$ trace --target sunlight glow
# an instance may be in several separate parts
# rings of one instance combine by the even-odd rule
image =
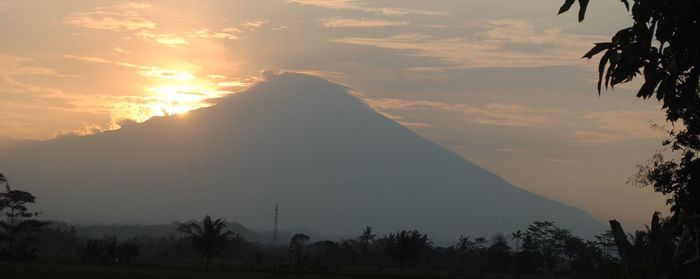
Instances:
[[[163,85],[161,86],[148,88],[147,90],[152,96],[152,101],[149,106],[153,116],[161,116],[177,114],[182,114],[195,109],[212,105],[208,100],[219,97],[231,92],[217,90],[210,87],[198,85]]]
[[[222,84],[212,81],[207,77],[200,77],[186,70],[163,70],[156,67],[140,72],[141,75],[152,79],[151,85],[144,87],[144,96],[127,98],[115,106],[114,119],[118,121],[122,119],[130,119],[139,122],[143,122],[154,116],[164,116],[184,114],[192,110],[213,105],[212,100],[234,92],[221,89],[224,87],[231,87],[232,84]],[[243,86],[245,83],[237,83],[236,86]]]

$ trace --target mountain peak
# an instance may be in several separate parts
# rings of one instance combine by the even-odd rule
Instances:
[[[0,169],[40,198],[39,205],[47,218],[76,222],[161,223],[165,220],[181,220],[201,217],[206,214],[223,217],[259,229],[269,228],[273,204],[278,203],[281,209],[281,228],[301,228],[311,231],[347,236],[368,225],[383,233],[399,229],[415,228],[441,239],[453,239],[461,234],[484,235],[521,229],[536,220],[550,220],[583,236],[591,236],[603,229],[603,225],[586,212],[517,188],[494,174],[427,140],[373,110],[349,92],[349,88],[318,77],[288,72],[268,72],[263,74],[264,80],[246,91],[226,97],[214,106],[193,111],[184,117],[168,117],[156,119],[129,128],[91,136],[64,139],[0,156]]]
[[[313,104],[318,102],[313,98],[323,98],[327,101],[333,99],[344,99],[344,101],[352,101],[352,97],[349,93],[350,88],[330,81],[322,78],[301,73],[291,72],[286,72],[266,71],[262,73],[262,80],[244,92],[224,97],[221,103],[228,102],[235,99],[240,95],[255,95],[250,98],[270,98],[281,99],[286,98],[285,101],[289,101],[309,103]]]

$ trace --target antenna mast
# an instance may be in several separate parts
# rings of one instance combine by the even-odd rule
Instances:
[[[276,202],[274,212],[274,221],[273,234],[272,245],[275,246],[277,245],[278,227],[278,220],[279,214],[278,205]]]

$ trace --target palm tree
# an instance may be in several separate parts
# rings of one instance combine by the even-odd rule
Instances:
[[[301,233],[297,233],[290,239],[289,248],[290,251],[293,255],[295,259],[297,266],[297,267],[301,267],[303,260],[302,256],[304,248],[304,244],[311,239],[310,238],[310,237],[305,234]]]
[[[377,235],[373,234],[373,230],[371,226],[366,226],[363,230],[361,234],[358,239],[361,251],[364,258],[363,260],[366,260],[369,250],[371,243],[375,240],[376,236]]]
[[[512,233],[512,240],[513,238],[516,242],[515,251],[514,257],[515,261],[514,267],[515,265],[515,272],[517,277],[519,277],[519,271],[518,264],[519,264],[518,260],[519,254],[518,256],[519,248],[519,242],[524,236],[523,232],[521,230],[517,230],[517,231]]]
[[[219,255],[223,252],[229,241],[229,237],[234,234],[230,231],[223,231],[226,225],[225,220],[220,218],[213,221],[209,215],[205,216],[201,225],[196,222],[185,223],[179,225],[177,230],[185,235],[185,238],[191,241],[193,247],[201,253],[202,257],[206,258],[206,267],[209,268],[213,257]]]
[[[402,230],[395,233],[391,233],[383,238],[384,248],[388,254],[399,260],[400,268],[400,272],[402,272],[405,265],[406,261],[425,251],[429,250],[432,246],[432,242],[428,239],[427,235],[419,233],[417,230]]]
[[[375,238],[376,236],[377,235],[373,234],[373,230],[371,226],[367,226],[363,229],[362,233],[359,238],[360,242],[367,244],[371,243]]]
[[[522,239],[523,235],[522,231],[520,230],[517,231],[512,233],[512,239],[516,241],[515,252],[516,255],[519,251],[519,241]]]

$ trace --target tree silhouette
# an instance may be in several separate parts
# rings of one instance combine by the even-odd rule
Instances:
[[[517,230],[517,231],[512,233],[511,238],[516,241],[515,250],[516,255],[519,251],[519,243],[523,236],[524,235],[521,230]]]
[[[311,239],[306,234],[300,233],[296,233],[298,234],[293,235],[290,240],[289,247],[290,252],[293,254],[297,267],[301,266],[303,262],[303,256],[304,246],[305,242],[309,241]]]
[[[505,236],[501,234],[497,234],[492,237],[491,244],[485,251],[485,261],[488,271],[498,271],[500,270],[505,271],[510,269],[511,259],[511,249],[507,241]]]
[[[230,231],[224,231],[225,227],[226,227],[225,220],[220,218],[213,221],[209,215],[206,215],[201,224],[194,222],[180,224],[177,230],[184,234],[185,238],[191,241],[193,248],[200,252],[202,257],[206,258],[206,267],[209,268],[213,257],[222,254],[229,242],[229,237],[234,234]]]
[[[373,235],[373,230],[371,226],[366,226],[363,230],[359,238],[359,240],[360,242],[366,244],[364,245],[369,245],[375,239],[376,235],[374,233]]]
[[[372,227],[368,226],[366,226],[363,230],[361,234],[358,238],[358,243],[363,257],[363,261],[367,259],[369,253],[369,249],[373,241],[375,240],[376,236],[373,232]]]
[[[27,205],[35,203],[36,197],[28,192],[17,190],[13,190],[4,177],[3,178],[5,185],[5,191],[0,194],[0,210],[4,211],[3,218],[0,222],[0,226],[4,234],[0,236],[0,241],[7,242],[7,246],[2,248],[1,253],[3,257],[16,260],[25,260],[32,257],[34,251],[30,249],[29,245],[33,238],[32,234],[40,231],[47,223],[33,219],[41,213],[30,211]]]
[[[422,234],[415,230],[403,230],[395,233],[391,233],[385,237],[384,243],[385,247],[384,248],[387,253],[399,261],[400,271],[403,271],[406,261],[414,257],[424,251],[430,249],[432,244],[428,239],[427,235]]]
[[[609,230],[604,233],[599,235],[595,235],[595,240],[594,244],[600,249],[604,256],[608,257],[608,258],[612,257],[612,255],[617,253],[616,246],[615,248],[614,238],[611,230]]]
[[[510,238],[516,241],[515,248],[515,255],[514,253],[515,262],[514,266],[516,275],[519,275],[519,266],[517,266],[521,263],[517,260],[520,256],[519,254],[520,242],[524,236],[523,232],[521,230],[517,230],[517,231],[512,233]]]
[[[654,186],[654,190],[665,195],[673,213],[673,222],[677,227],[678,237],[690,247],[697,247],[686,253],[677,252],[673,264],[680,270],[690,270],[690,265],[696,273],[700,271],[700,178],[700,39],[700,0],[634,0],[631,12],[634,22],[632,26],[619,30],[610,41],[597,43],[584,57],[589,59],[598,54],[602,53],[599,64],[598,93],[604,83],[606,88],[634,80],[639,75],[643,76],[644,82],[637,92],[637,97],[645,99],[655,98],[661,103],[666,115],[666,119],[676,125],[668,132],[671,137],[662,144],[676,153],[670,160],[660,152],[653,156],[649,163],[639,167],[639,173],[630,181],[642,185]],[[580,8],[579,13],[579,20],[583,20],[589,0],[578,0]],[[566,12],[574,4],[575,0],[566,0],[558,13]],[[626,9],[630,10],[629,0],[622,0]]]

